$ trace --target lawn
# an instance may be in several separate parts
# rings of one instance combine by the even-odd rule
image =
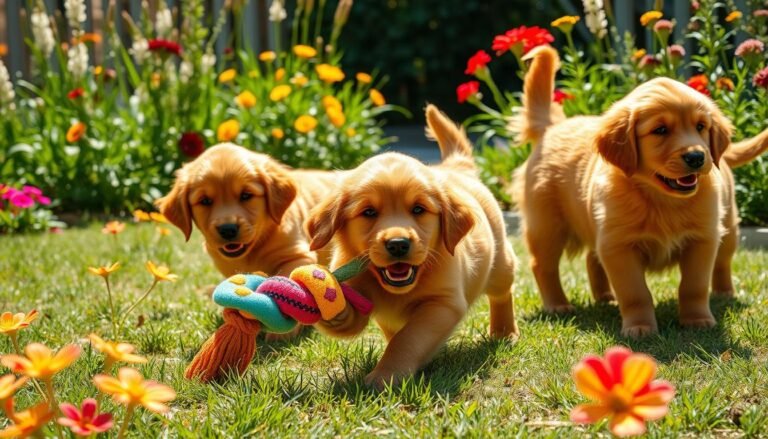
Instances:
[[[201,344],[221,324],[220,311],[206,295],[207,288],[222,279],[202,250],[199,233],[187,244],[179,232],[162,238],[150,224],[131,225],[115,238],[101,234],[100,225],[61,233],[0,238],[0,310],[18,312],[37,308],[44,316],[19,334],[22,344],[38,340],[55,349],[72,342],[83,346],[82,358],[55,378],[59,400],[77,403],[98,393],[89,378],[101,370],[102,355],[90,348],[86,338],[92,331],[110,337],[109,308],[102,279],[87,272],[86,268],[120,260],[124,267],[110,277],[119,302],[124,306],[150,286],[152,278],[143,266],[146,260],[167,263],[180,279],[175,283],[161,283],[131,317],[126,338],[151,360],[139,368],[145,376],[172,386],[179,393],[166,417],[139,410],[130,436],[141,437],[337,436],[346,438],[378,435],[416,437],[457,436],[520,436],[565,437],[589,434],[608,435],[605,424],[581,428],[568,422],[569,409],[586,400],[576,392],[569,370],[586,353],[601,353],[619,343],[658,358],[660,375],[679,389],[668,416],[649,427],[650,437],[768,436],[768,256],[766,251],[740,250],[734,264],[737,299],[731,300],[712,299],[718,326],[705,330],[680,329],[676,320],[676,271],[649,278],[655,295],[661,334],[638,342],[622,338],[617,307],[591,304],[583,261],[563,265],[564,283],[579,311],[572,317],[554,317],[543,314],[533,278],[527,267],[527,255],[519,239],[512,238],[520,260],[516,285],[516,309],[522,336],[516,343],[488,339],[488,306],[482,299],[425,372],[396,388],[377,393],[365,388],[361,381],[381,354],[385,343],[374,326],[353,341],[327,339],[310,330],[291,342],[258,342],[257,355],[246,376],[218,384],[206,385],[185,380],[182,372]],[[23,408],[40,399],[29,384],[18,393],[17,407]],[[123,410],[105,399],[105,409],[121,420]],[[12,350],[7,338],[0,339],[0,353]]]

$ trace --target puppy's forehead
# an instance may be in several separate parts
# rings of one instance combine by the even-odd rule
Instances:
[[[380,191],[384,190],[395,193],[401,191],[409,192],[418,191],[432,191],[434,186],[431,171],[426,165],[411,157],[396,153],[385,153],[367,160],[360,165],[348,183],[353,185],[357,188],[360,195],[364,195],[367,191],[374,190]]]
[[[240,181],[253,179],[259,173],[257,155],[240,147],[225,145],[218,145],[208,150],[191,164],[187,176],[191,183],[206,181],[214,181],[219,183]]]
[[[628,104],[638,111],[651,115],[663,111],[668,111],[679,114],[688,114],[695,111],[710,114],[712,105],[708,98],[692,88],[677,81],[667,78],[657,78],[639,86],[627,96]]]

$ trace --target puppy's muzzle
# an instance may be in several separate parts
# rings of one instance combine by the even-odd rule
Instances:
[[[396,258],[400,258],[405,256],[409,253],[411,246],[411,241],[407,238],[399,237],[390,239],[385,242],[385,247],[388,253],[392,256]]]
[[[704,152],[700,151],[692,151],[686,153],[681,156],[683,160],[689,168],[693,170],[697,170],[701,168],[705,163],[705,156]]]
[[[223,224],[216,227],[217,231],[221,238],[227,241],[233,241],[238,237],[239,233],[239,227],[237,224],[229,223],[227,224]]]

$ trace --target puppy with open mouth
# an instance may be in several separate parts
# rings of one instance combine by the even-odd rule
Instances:
[[[490,303],[490,333],[496,337],[515,337],[518,333],[514,315],[512,291],[515,257],[507,239],[501,211],[491,193],[478,179],[472,156],[472,147],[464,132],[432,105],[426,111],[430,134],[438,141],[443,159],[439,165],[429,166],[402,154],[388,153],[373,157],[345,175],[334,192],[312,211],[307,223],[312,249],[319,249],[333,242],[332,267],[338,267],[361,255],[369,258],[368,270],[349,281],[352,287],[369,297],[374,303],[373,317],[388,341],[385,352],[373,371],[366,378],[366,383],[379,387],[412,374],[425,365],[445,342],[467,312],[468,308],[485,291]],[[320,331],[337,336],[352,336],[362,331],[368,323],[368,317],[348,307],[336,319],[315,325]]]

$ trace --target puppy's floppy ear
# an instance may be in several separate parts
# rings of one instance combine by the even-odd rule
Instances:
[[[466,234],[472,229],[475,224],[475,219],[470,209],[464,205],[459,197],[452,191],[446,190],[440,199],[442,205],[440,214],[442,239],[448,252],[453,255],[456,247]]]
[[[281,165],[270,160],[262,164],[260,174],[265,190],[266,203],[268,212],[270,216],[276,223],[280,222],[285,212],[290,206],[297,194],[297,189],[293,180],[286,169]]]
[[[171,223],[180,229],[184,234],[187,241],[189,240],[192,230],[192,222],[191,209],[188,199],[188,180],[186,177],[186,172],[183,168],[176,173],[176,180],[172,189],[165,197],[155,200],[154,204],[167,219]]]
[[[343,226],[345,219],[342,211],[346,207],[347,201],[347,196],[339,193],[334,193],[327,197],[319,204],[312,209],[305,223],[305,227],[307,234],[311,239],[310,246],[310,250],[314,251],[323,247],[329,243],[337,231]]]
[[[732,125],[730,121],[724,116],[720,110],[713,105],[710,110],[710,114],[712,119],[712,124],[709,133],[709,144],[710,152],[714,163],[719,169],[719,165],[722,155],[731,143]]]
[[[599,153],[606,161],[619,168],[629,177],[637,171],[639,160],[636,138],[634,112],[625,106],[619,104],[610,109],[603,117],[603,123],[595,138],[596,146]]]

